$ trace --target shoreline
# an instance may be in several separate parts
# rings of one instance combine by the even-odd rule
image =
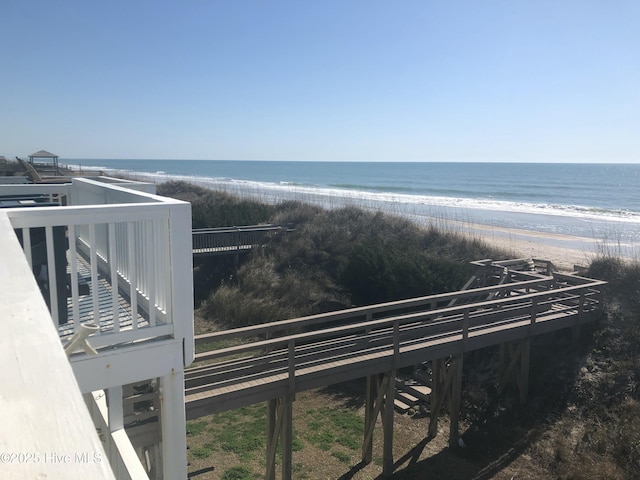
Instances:
[[[176,180],[193,184],[207,189],[221,191],[234,195],[268,203],[276,203],[280,201],[296,200],[326,208],[337,208],[351,206],[371,211],[380,211],[387,214],[406,218],[421,226],[433,225],[437,228],[456,232],[478,239],[498,248],[511,252],[517,257],[549,260],[561,271],[573,271],[575,266],[586,266],[600,254],[607,253],[629,260],[636,258],[636,250],[640,250],[633,245],[611,244],[605,239],[572,235],[514,227],[499,226],[475,221],[472,215],[456,214],[448,215],[442,206],[424,206],[427,210],[420,213],[408,211],[400,205],[389,202],[358,201],[348,197],[326,197],[320,193],[303,195],[301,199],[289,192],[270,189],[243,188],[239,185],[213,184],[193,176],[190,180],[180,178]],[[131,171],[126,174],[134,179],[158,184],[174,180],[168,176],[159,178],[155,175]],[[495,211],[496,216],[504,212]]]

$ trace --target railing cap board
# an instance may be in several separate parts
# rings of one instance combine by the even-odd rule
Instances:
[[[264,324],[236,328],[195,336],[196,344],[206,343],[212,340],[220,340],[224,338],[251,336],[297,327],[306,327],[321,323],[341,320],[398,309],[407,308],[450,300],[456,298],[464,298],[496,291],[503,291],[518,288],[549,284],[553,281],[553,277],[540,277],[530,280],[495,286],[483,287],[456,292],[439,294],[409,299],[359,307],[291,319],[272,322]]]
[[[348,333],[376,327],[391,326],[396,322],[406,323],[424,320],[434,317],[443,317],[443,321],[462,322],[463,316],[453,320],[450,316],[474,310],[482,314],[486,313],[485,308],[506,306],[510,304],[521,305],[522,311],[530,311],[532,304],[539,303],[539,299],[557,298],[559,294],[565,294],[586,289],[584,285],[577,286],[564,286],[560,288],[542,292],[538,292],[500,299],[448,307],[422,312],[416,312],[408,314],[361,322],[309,332],[289,335],[272,339],[259,341],[232,347],[215,350],[208,355],[203,353],[196,355],[196,361],[211,358],[268,347],[273,347],[285,344],[290,340],[296,340],[300,339],[311,340],[333,335],[337,333]],[[228,331],[215,332],[206,336],[209,341],[226,338]],[[247,337],[255,337],[258,333],[254,332],[250,335],[243,335]],[[602,284],[607,282],[594,281],[594,284]],[[576,299],[580,296],[570,296],[569,299]],[[531,304],[523,303],[531,300]]]

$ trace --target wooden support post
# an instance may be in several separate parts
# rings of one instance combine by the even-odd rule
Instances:
[[[394,412],[395,380],[396,371],[394,370],[386,374],[386,388],[384,401],[383,422],[383,433],[384,437],[383,446],[383,477],[390,477],[393,473],[393,434]]]
[[[585,296],[584,292],[581,292],[579,298],[578,307],[578,314],[576,320],[576,322],[572,328],[572,347],[575,348],[577,347],[579,343],[581,330],[581,326],[584,320]]]
[[[519,342],[509,344],[507,349],[509,356],[508,365],[502,374],[499,382],[498,395],[501,394],[512,376],[516,373],[516,382],[519,393],[519,400],[521,404],[525,404],[528,397],[529,374],[530,368],[530,360],[531,338],[526,338]]]
[[[526,404],[528,396],[529,375],[530,367],[530,351],[531,339],[527,337],[523,342],[521,349],[520,364],[520,373],[518,383],[520,398],[520,404]]]
[[[507,348],[505,348],[505,353],[508,353],[508,360],[505,354],[505,362],[502,366],[507,365],[506,366],[501,373],[498,390],[498,395],[500,395],[504,390],[509,379],[513,374],[520,358],[522,345],[514,342],[507,345]]]
[[[435,437],[437,434],[437,426],[439,413],[441,404],[439,400],[443,393],[440,385],[441,381],[440,362],[443,360],[437,359],[432,361],[432,369],[431,367],[432,376],[430,402],[430,420],[428,430],[428,437]]]
[[[293,437],[293,430],[292,426],[293,420],[293,399],[291,396],[287,396],[283,401],[282,417],[281,438],[282,464],[282,480],[292,480],[292,459]]]
[[[457,445],[459,412],[462,387],[462,353],[450,359],[449,363],[447,363],[448,359],[437,359],[432,362],[432,378],[431,405],[430,420],[428,432],[429,437],[435,437],[437,434],[437,424],[440,411],[447,401],[449,402],[451,423],[450,434],[450,443],[454,441]]]
[[[449,415],[450,413],[450,425],[449,446],[454,447],[458,445],[459,429],[459,418],[461,402],[462,384],[463,355],[462,353],[455,356],[450,367],[452,376]]]
[[[184,371],[172,370],[171,374],[160,377],[160,397],[161,403],[160,414],[162,434],[162,472],[163,478],[180,479],[186,479],[187,464],[185,427],[186,423],[184,389]]]
[[[580,325],[576,325],[572,327],[572,347],[575,348],[579,345],[579,342],[581,334],[581,327]]]
[[[267,419],[267,461],[266,480],[275,480],[275,454],[278,436],[276,419],[277,419],[276,411],[277,411],[278,402],[276,399],[268,400]]]
[[[449,446],[454,447],[458,445],[459,431],[459,420],[461,403],[463,366],[464,354],[467,348],[469,331],[469,311],[468,309],[464,311],[462,325],[462,339],[460,351],[452,360],[451,367],[452,383],[449,407],[450,423]]]
[[[365,398],[365,412],[364,435],[362,449],[362,462],[365,464],[369,464],[372,460],[372,434],[375,426],[376,418],[375,408],[376,392],[377,379],[375,375],[366,377]]]
[[[370,386],[371,390],[372,409],[369,417],[369,421],[365,426],[365,431],[363,443],[363,462],[364,460],[364,452],[371,452],[372,450],[373,435],[377,418],[379,414],[382,415],[383,407],[383,398],[387,388],[388,376],[376,375],[369,377],[371,384]]]
[[[282,480],[291,480],[292,474],[292,410],[293,398],[288,396],[274,400],[270,400],[268,404],[267,441],[266,479],[271,480],[275,480],[275,475],[276,453],[278,440],[280,440],[282,455]]]

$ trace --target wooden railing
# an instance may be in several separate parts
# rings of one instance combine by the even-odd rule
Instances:
[[[421,297],[353,308],[298,318],[245,327],[231,329],[195,336],[195,346],[214,343],[223,340],[238,339],[243,342],[259,338],[271,338],[288,332],[312,329],[320,329],[327,325],[333,325],[337,323],[350,324],[390,317],[403,313],[433,311],[448,305],[453,301],[463,302],[467,299],[480,298],[495,294],[500,297],[508,295],[512,297],[524,293],[547,292],[555,282],[553,277],[524,272],[516,272],[513,283]],[[197,354],[196,361],[205,360],[216,352]]]
[[[193,253],[196,255],[216,255],[246,251],[254,247],[263,245],[270,237],[287,230],[286,227],[271,225],[257,225],[255,226],[229,227],[214,228],[194,229],[192,235]]]
[[[194,418],[206,412],[213,412],[279,397],[286,394],[418,364],[424,361],[456,354],[581,324],[592,319],[600,304],[600,287],[604,282],[571,275],[548,276],[524,273],[514,273],[521,279],[512,283],[371,306],[277,322],[222,331],[196,337],[196,344],[208,350],[196,355],[196,361],[214,362],[190,369],[186,379],[187,417]],[[475,299],[470,303],[465,303],[464,298]],[[498,298],[491,293],[496,291],[501,292]]]

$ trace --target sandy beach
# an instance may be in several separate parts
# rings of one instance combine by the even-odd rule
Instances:
[[[597,254],[598,242],[584,238],[570,236],[488,226],[475,224],[466,226],[471,229],[474,235],[490,244],[513,253],[515,258],[533,258],[551,261],[561,271],[574,271],[576,266],[588,266]],[[578,249],[565,245],[574,245],[579,242],[584,246]]]
[[[454,220],[447,218],[439,218],[416,215],[403,215],[397,212],[388,213],[402,216],[409,219],[422,226],[433,226],[446,231],[450,230],[475,239],[480,239],[488,244],[507,251],[514,258],[532,258],[551,261],[558,270],[565,272],[575,271],[576,266],[587,267],[591,262],[606,245],[603,241],[591,238],[514,228],[509,228]],[[611,250],[616,251],[615,246]]]

